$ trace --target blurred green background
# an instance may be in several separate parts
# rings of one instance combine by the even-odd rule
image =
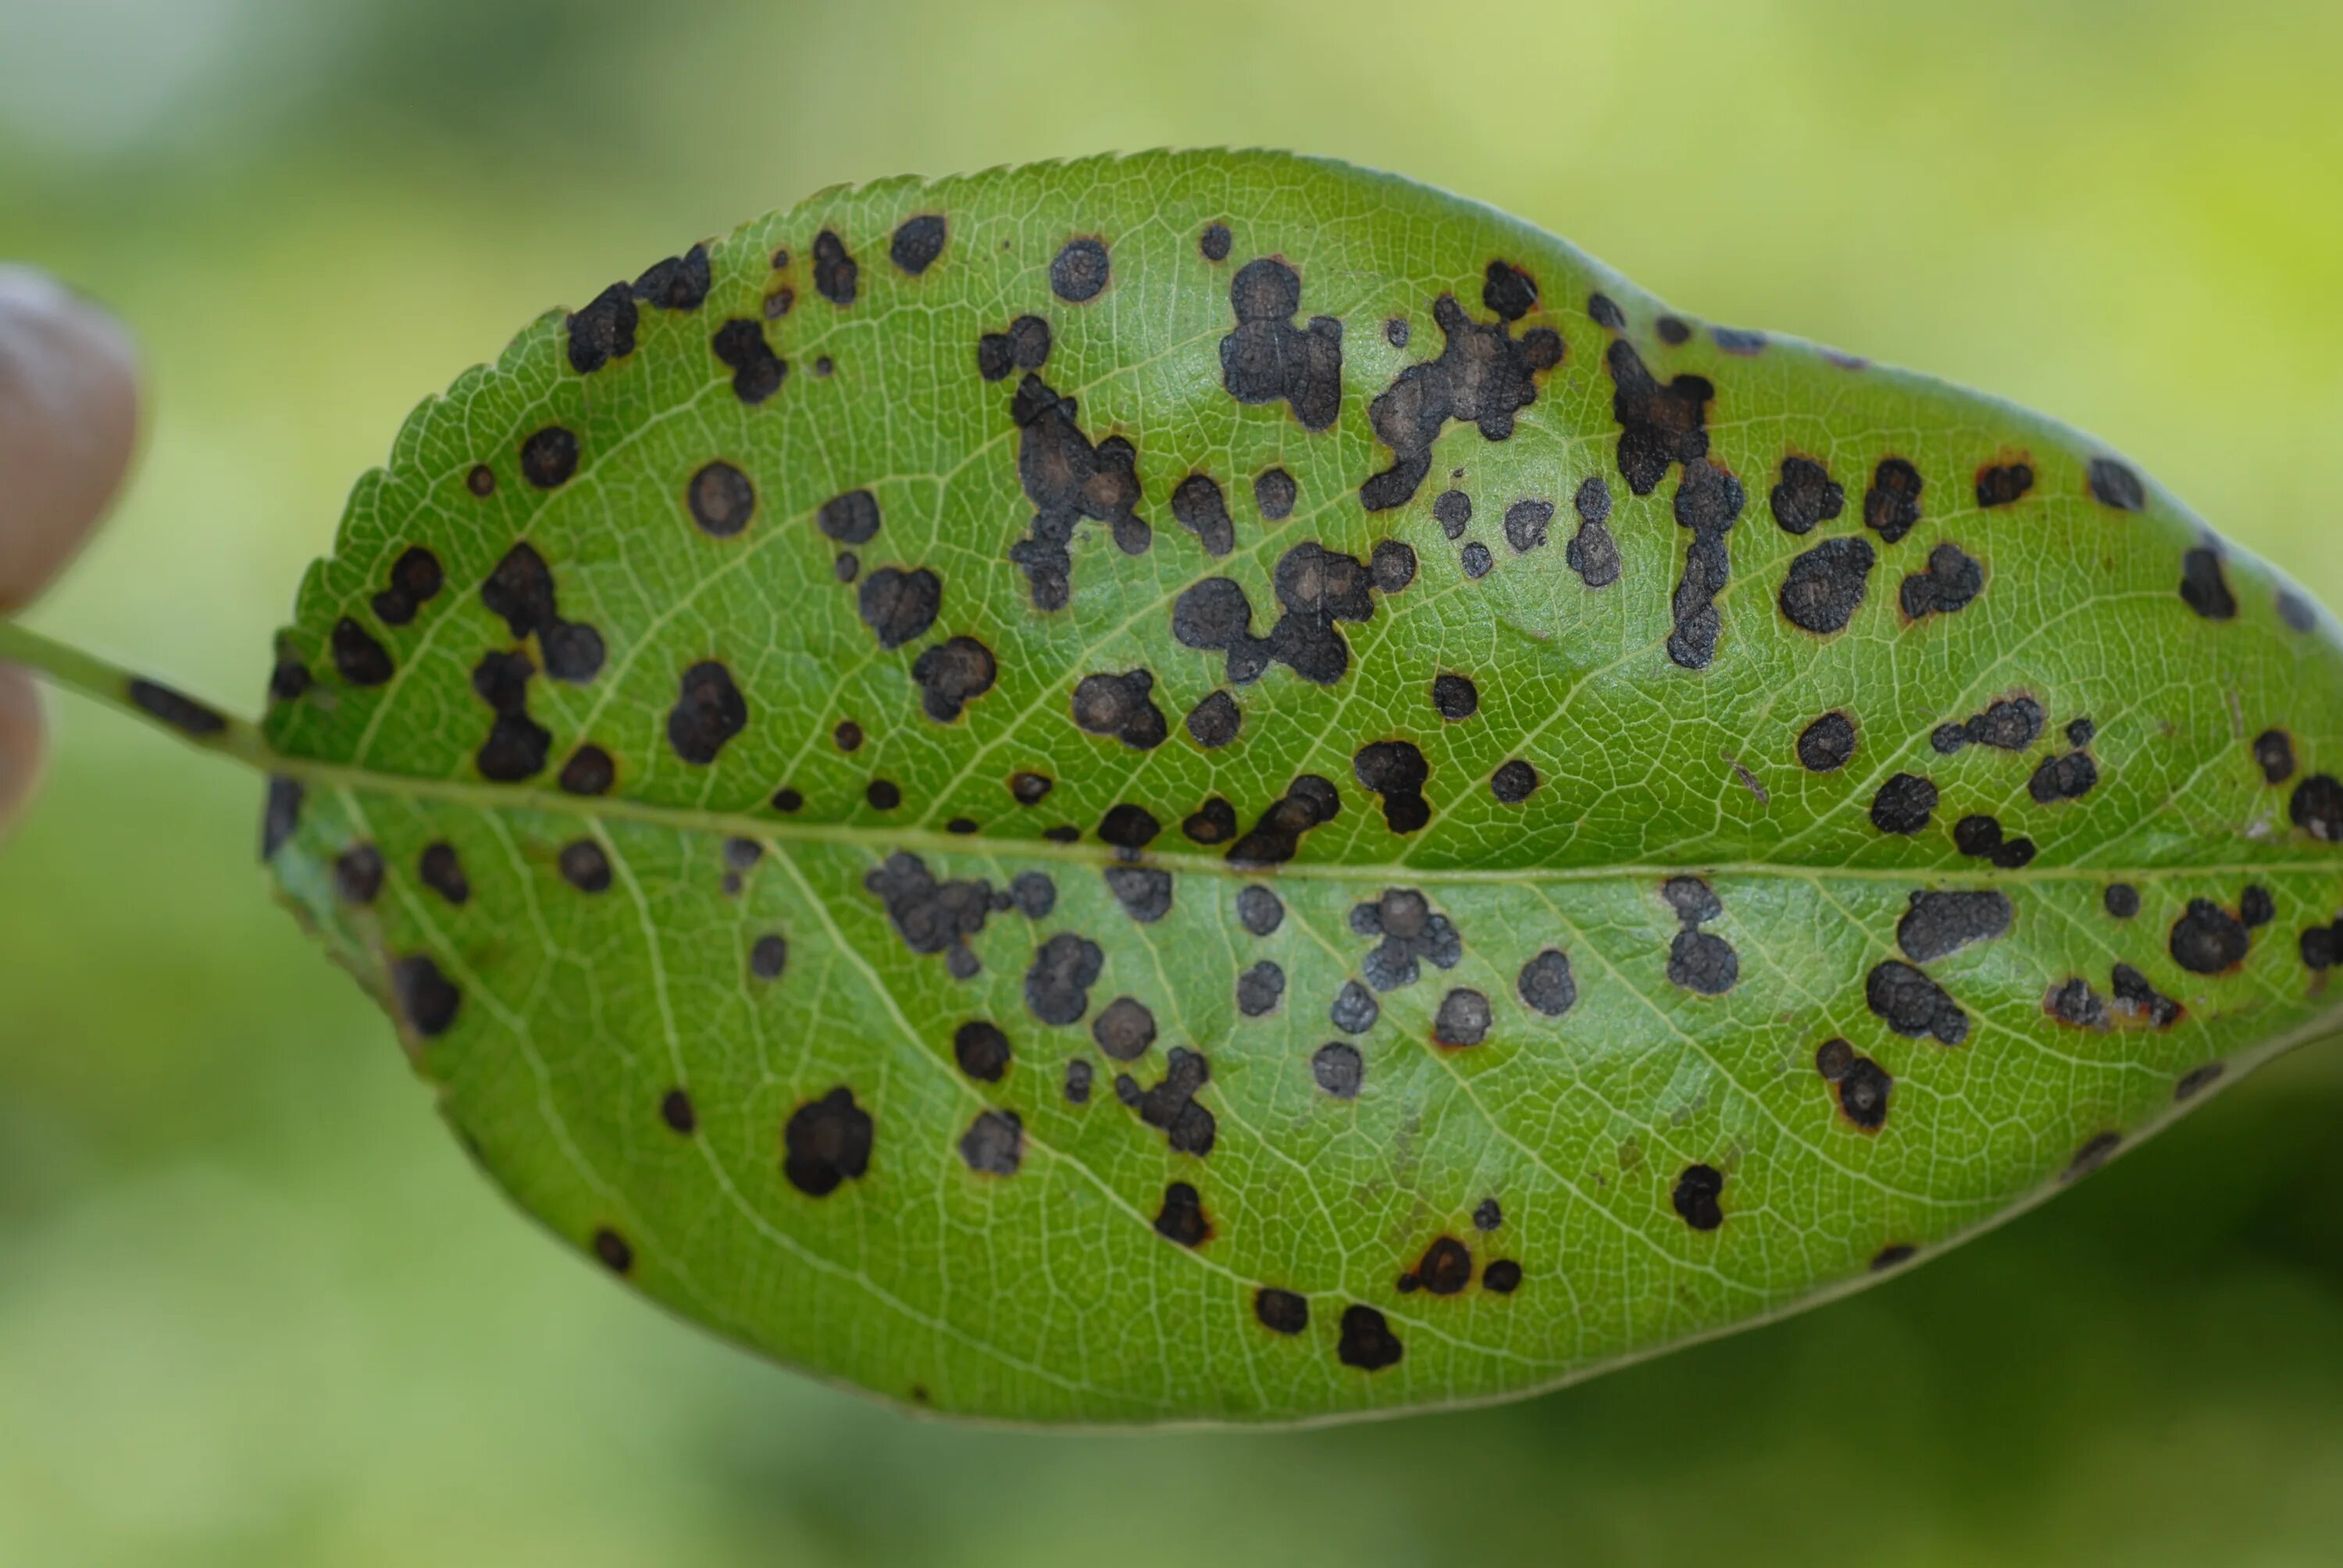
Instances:
[[[1925,1270],[1822,1312],[1507,1409],[1299,1434],[1045,1435],[918,1423],[741,1357],[666,1319],[531,1232],[449,1144],[378,1017],[269,904],[252,858],[257,786],[83,705],[62,703],[54,787],[0,858],[0,1562],[225,1563],[2334,1563],[2343,1559],[2343,1048],[2286,1060],[2060,1201]],[[538,311],[832,181],[1164,143],[1277,144],[1394,168],[1540,220],[1703,317],[1794,331],[2046,407],[2129,450],[2230,533],[2343,606],[2336,431],[2343,427],[2342,9],[2280,0],[1704,4],[1110,3],[731,5],[659,0],[0,0],[0,253],[46,264],[116,307],[149,347],[154,413],[143,467],[121,516],[39,617],[44,625],[252,706],[299,571],[408,408]]]

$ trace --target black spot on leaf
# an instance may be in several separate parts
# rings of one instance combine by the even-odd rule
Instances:
[[[1235,530],[1220,485],[1207,474],[1191,473],[1173,488],[1172,508],[1175,521],[1196,537],[1208,555],[1217,558],[1228,555],[1235,547]]]
[[[1036,375],[1028,372],[1011,400],[1011,416],[1020,433],[1018,463],[1021,481],[1036,511],[1026,538],[1011,545],[1009,558],[1025,570],[1034,608],[1044,610],[1062,609],[1070,602],[1071,558],[1069,547],[1077,524],[1083,518],[1107,523],[1118,547],[1128,556],[1145,552],[1151,540],[1151,530],[1132,510],[1141,495],[1135,469],[1137,453],[1127,439],[1111,436],[1093,446],[1079,428],[1077,401],[1060,396]]]
[[[1171,872],[1157,868],[1118,866],[1105,868],[1101,874],[1108,888],[1124,911],[1132,920],[1148,925],[1160,920],[1171,910],[1173,896],[1173,879]]]
[[[1725,1220],[1719,1201],[1725,1180],[1722,1173],[1707,1164],[1698,1162],[1684,1169],[1672,1190],[1672,1205],[1678,1215],[1694,1231],[1704,1231],[1717,1230]]]
[[[858,606],[860,617],[876,637],[881,648],[891,650],[924,635],[930,628],[940,608],[942,584],[934,573],[923,568],[906,571],[889,566],[874,572],[860,586]]]
[[[980,1112],[959,1141],[959,1153],[970,1171],[982,1175],[1012,1176],[1019,1171],[1023,1146],[1022,1122],[1015,1111],[989,1110]]]
[[[1624,338],[1613,340],[1606,353],[1606,366],[1614,382],[1613,413],[1622,430],[1617,443],[1617,467],[1635,496],[1650,495],[1671,465],[1692,465],[1706,457],[1709,443],[1705,425],[1707,407],[1716,395],[1712,382],[1697,375],[1681,374],[1664,386],[1654,378],[1633,347]]]
[[[918,215],[905,220],[895,230],[890,239],[890,257],[895,266],[910,276],[920,276],[939,258],[945,246],[948,231],[945,218],[940,215]]]
[[[1072,932],[1058,932],[1039,946],[1024,980],[1024,994],[1028,1008],[1045,1024],[1062,1025],[1077,1022],[1089,1009],[1088,988],[1097,980],[1102,968],[1103,955],[1098,945]]]
[[[1236,739],[1242,728],[1242,715],[1238,704],[1227,691],[1216,689],[1200,701],[1186,717],[1186,727],[1192,739],[1201,747],[1211,750],[1225,746]]]
[[[819,1198],[831,1193],[846,1180],[858,1179],[866,1173],[873,1144],[873,1119],[857,1104],[850,1090],[843,1085],[831,1089],[821,1098],[799,1106],[784,1127],[784,1174],[790,1183],[807,1195]]]
[[[1322,430],[1332,426],[1339,413],[1342,393],[1342,323],[1332,317],[1316,316],[1300,328],[1292,322],[1300,310],[1302,289],[1300,276],[1282,260],[1269,256],[1248,263],[1231,279],[1230,300],[1236,324],[1219,344],[1224,387],[1232,397],[1249,406],[1287,401],[1295,418],[1307,429]]]
[[[462,1007],[461,990],[447,978],[432,957],[414,954],[398,960],[391,968],[392,990],[400,1014],[415,1032],[429,1039],[445,1033],[453,1024]]]
[[[2251,940],[2246,924],[2207,899],[2193,899],[2170,930],[2168,947],[2174,961],[2193,973],[2210,975],[2224,973],[2244,961]]]
[[[1492,1009],[1486,996],[1479,990],[1463,988],[1448,990],[1437,1010],[1433,1028],[1433,1040],[1442,1046],[1459,1049],[1476,1046],[1483,1042],[1493,1021]]]
[[[706,659],[686,669],[679,680],[678,699],[668,716],[666,729],[670,745],[681,760],[698,767],[710,765],[729,741],[747,727],[749,709],[724,663]]]
[[[1322,1044],[1312,1056],[1312,1070],[1313,1081],[1321,1090],[1338,1100],[1354,1100],[1363,1082],[1363,1061],[1356,1049],[1344,1042],[1335,1041]]]
[[[1058,297],[1070,303],[1084,303],[1099,296],[1110,281],[1110,259],[1106,246],[1094,237],[1076,237],[1062,246],[1051,262],[1050,272],[1051,290]]]
[[[337,621],[331,635],[331,652],[337,673],[350,685],[364,688],[385,685],[395,672],[391,658],[381,644],[349,617],[343,617]]]
[[[1282,923],[1284,913],[1282,902],[1272,890],[1257,885],[1248,885],[1240,891],[1235,904],[1240,921],[1249,933],[1256,937],[1266,937],[1273,933]]]
[[[2261,770],[2267,783],[2273,785],[2281,784],[2292,776],[2296,769],[2296,760],[2290,736],[2285,730],[2273,729],[2262,732],[2252,741],[2252,751],[2255,761]]]
[[[1309,1320],[1308,1302],[1297,1292],[1273,1287],[1260,1287],[1254,1294],[1254,1312],[1259,1322],[1272,1332],[1286,1336],[1298,1335],[1306,1330]]]
[[[1538,787],[1539,778],[1534,766],[1522,759],[1513,759],[1500,765],[1491,775],[1490,787],[1493,797],[1501,804],[1516,805],[1525,800]]]
[[[1371,1372],[1396,1364],[1403,1356],[1403,1347],[1382,1313],[1372,1307],[1355,1303],[1343,1311],[1337,1349],[1338,1359],[1346,1365]]]
[[[758,321],[734,317],[722,323],[710,337],[710,350],[718,360],[732,371],[731,385],[738,401],[749,406],[759,405],[779,388],[787,375],[787,363],[773,353]]]
[[[884,903],[890,919],[908,949],[915,954],[946,954],[948,969],[958,979],[975,972],[976,960],[966,940],[982,930],[989,914],[1009,906],[1009,894],[995,892],[986,881],[970,879],[938,882],[920,858],[900,850],[864,876],[863,888]]]
[[[639,313],[628,285],[613,284],[580,310],[569,316],[566,323],[568,360],[573,369],[582,375],[592,374],[612,360],[630,356],[635,347]]]
[[[1782,615],[1795,626],[1824,636],[1844,631],[1865,599],[1868,574],[1875,559],[1872,546],[1864,539],[1850,537],[1826,539],[1792,559],[1776,599]]]
[[[2185,603],[2199,616],[2208,619],[2224,620],[2234,618],[2237,612],[2237,604],[2226,580],[2219,552],[2209,545],[2188,549],[2183,556],[2183,577],[2178,589]]]
[[[1565,562],[1589,588],[1602,588],[1617,580],[1622,568],[1616,544],[1606,527],[1613,503],[1607,483],[1599,476],[1591,476],[1579,486],[1573,501],[1580,520],[1579,528],[1565,548]]]
[[[1937,544],[1929,554],[1926,571],[1906,575],[1900,585],[1899,598],[1904,616],[1916,620],[1933,614],[1947,614],[1958,611],[1971,602],[1982,590],[1983,580],[1981,565],[1950,543]]]
[[[1410,833],[1421,829],[1430,819],[1431,810],[1421,791],[1429,772],[1420,749],[1406,741],[1388,740],[1373,742],[1361,749],[1354,758],[1354,774],[1363,786],[1383,799],[1383,811],[1387,825],[1394,833]]]
[[[431,843],[422,852],[418,861],[418,879],[451,906],[462,906],[469,900],[471,890],[458,851],[444,840]]]
[[[1896,960],[1877,963],[1866,978],[1865,997],[1867,1008],[1898,1034],[1910,1038],[1933,1037],[1946,1046],[1958,1046],[1967,1038],[1968,1019],[1946,990],[1920,970]]]
[[[2138,476],[2127,466],[2110,457],[2097,457],[2090,460],[2087,470],[2088,487],[2093,498],[2102,505],[2122,511],[2136,512],[2142,510],[2146,503],[2144,487]]]
[[[1255,868],[1286,863],[1297,854],[1302,834],[1335,818],[1340,810],[1339,796],[1332,784],[1317,775],[1297,775],[1285,795],[1266,809],[1252,829],[1229,849],[1225,859],[1232,867]]]
[[[1210,1224],[1203,1212],[1196,1188],[1185,1181],[1173,1181],[1167,1186],[1161,1205],[1154,1221],[1154,1229],[1166,1239],[1185,1247],[1193,1248],[1202,1245],[1212,1234]]]
[[[1900,541],[1922,518],[1921,495],[1924,486],[1920,473],[1908,460],[1898,457],[1888,457],[1878,464],[1865,498],[1865,523],[1890,545]]]
[[[1433,910],[1423,894],[1413,889],[1388,888],[1373,901],[1353,905],[1348,921],[1354,934],[1382,939],[1363,962],[1362,970],[1368,984],[1377,991],[1387,991],[1414,983],[1420,975],[1419,961],[1428,961],[1443,970],[1453,968],[1463,958],[1462,936],[1445,915]]]
[[[737,467],[720,460],[707,464],[695,473],[687,489],[688,508],[696,525],[713,538],[731,538],[744,530],[753,517],[757,498],[751,482]]]
[[[956,636],[923,651],[912,664],[912,679],[920,688],[922,709],[928,718],[940,724],[958,720],[966,703],[992,689],[998,670],[993,654],[984,644],[970,637]]]
[[[1844,767],[1853,757],[1856,745],[1856,733],[1852,719],[1842,710],[1834,710],[1817,717],[1799,733],[1795,749],[1801,766],[1813,772],[1833,772]]]
[[[1737,478],[1708,460],[1697,460],[1685,464],[1673,506],[1676,522],[1692,532],[1682,575],[1671,600],[1674,626],[1665,644],[1670,659],[1684,668],[1701,669],[1712,662],[1722,621],[1715,602],[1729,578],[1729,552],[1725,537],[1745,507],[1745,491]]]
[[[2014,914],[2007,896],[1996,890],[1934,892],[1922,890],[1911,894],[1907,909],[1897,925],[1897,941],[1906,956],[1916,963],[1926,963],[1949,955],[1972,943],[1996,939],[2007,931]]]
[[[1868,813],[1875,827],[1882,832],[1901,835],[1916,834],[1927,826],[1938,799],[1937,786],[1926,777],[1899,771],[1884,783],[1875,794]]]
[[[1084,677],[1072,692],[1071,710],[1075,725],[1087,733],[1112,737],[1133,749],[1151,749],[1166,738],[1169,727],[1160,709],[1150,699],[1155,678],[1150,670],[1140,668],[1116,674],[1099,673]]]
[[[1412,499],[1430,470],[1432,445],[1450,420],[1475,424],[1485,440],[1501,441],[1512,437],[1516,412],[1534,404],[1537,395],[1536,376],[1562,362],[1564,346],[1558,333],[1536,327],[1514,340],[1505,321],[1484,325],[1473,322],[1453,297],[1443,295],[1433,304],[1433,316],[1446,339],[1438,360],[1406,367],[1370,407],[1370,424],[1378,439],[1393,452],[1392,466],[1368,478],[1361,487],[1362,504],[1370,511],[1392,509]]]
[[[1805,535],[1819,524],[1838,518],[1845,508],[1844,490],[1819,460],[1793,454],[1784,458],[1779,472],[1779,478],[1770,494],[1771,510],[1778,527],[1794,535]]]
[[[855,303],[860,268],[839,236],[828,228],[819,232],[813,246],[815,290],[835,307],[844,307]]]
[[[2031,489],[2035,481],[2035,473],[2027,463],[2018,462],[2004,465],[1987,465],[1978,471],[1976,482],[1976,504],[1983,508],[2003,508],[2016,504]]]
[[[1517,979],[1517,992],[1523,1003],[1536,1012],[1548,1017],[1560,1017],[1567,1013],[1577,999],[1577,990],[1567,955],[1559,950],[1548,948],[1523,963]]]

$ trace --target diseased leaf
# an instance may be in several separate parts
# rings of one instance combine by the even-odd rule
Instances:
[[[549,315],[409,420],[386,468],[365,477],[278,645],[264,739],[146,683],[116,696],[272,770],[264,851],[286,900],[387,1009],[459,1136],[528,1211],[649,1297],[782,1361],[937,1410],[1033,1422],[1314,1419],[1517,1395],[1860,1285],[2053,1192],[2227,1080],[2335,1023],[2327,972],[2343,955],[2343,668],[2332,622],[2099,444],[2039,417],[1839,353],[1683,317],[1546,234],[1394,178],[1275,155],[1198,154],[1101,160],[830,192]]]

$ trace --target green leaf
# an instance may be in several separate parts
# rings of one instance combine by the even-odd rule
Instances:
[[[466,1146],[528,1212],[656,1302],[791,1365],[940,1411],[1045,1422],[1314,1419],[1518,1395],[1855,1288],[2043,1198],[2275,1052],[2335,1027],[2327,970],[2343,952],[2343,674],[2333,622],[2096,441],[2000,403],[1798,342],[1696,322],[1533,227],[1393,178],[1276,155],[1200,154],[1099,160],[828,192],[547,317],[409,419],[386,468],[365,477],[280,641],[264,733],[226,721],[198,738],[270,769],[266,861],[296,914],[383,1001]],[[103,691],[111,675],[0,627],[0,646]],[[209,715],[154,687],[131,699],[190,730]]]

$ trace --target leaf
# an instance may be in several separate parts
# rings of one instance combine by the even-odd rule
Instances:
[[[272,769],[266,853],[283,897],[387,1008],[461,1139],[526,1210],[652,1300],[792,1365],[940,1411],[1034,1422],[1286,1421],[1483,1401],[1536,1390],[1860,1286],[2046,1197],[2247,1069],[2336,1025],[2327,971],[2343,951],[2343,689],[2333,623],[2097,442],[2002,404],[1798,342],[1694,322],[1536,229],[1393,178],[1275,155],[1192,154],[1101,160],[828,192],[547,317],[409,419],[387,467],[363,478],[279,645],[264,739],[225,721],[205,739]],[[200,729],[161,687],[147,711]]]

